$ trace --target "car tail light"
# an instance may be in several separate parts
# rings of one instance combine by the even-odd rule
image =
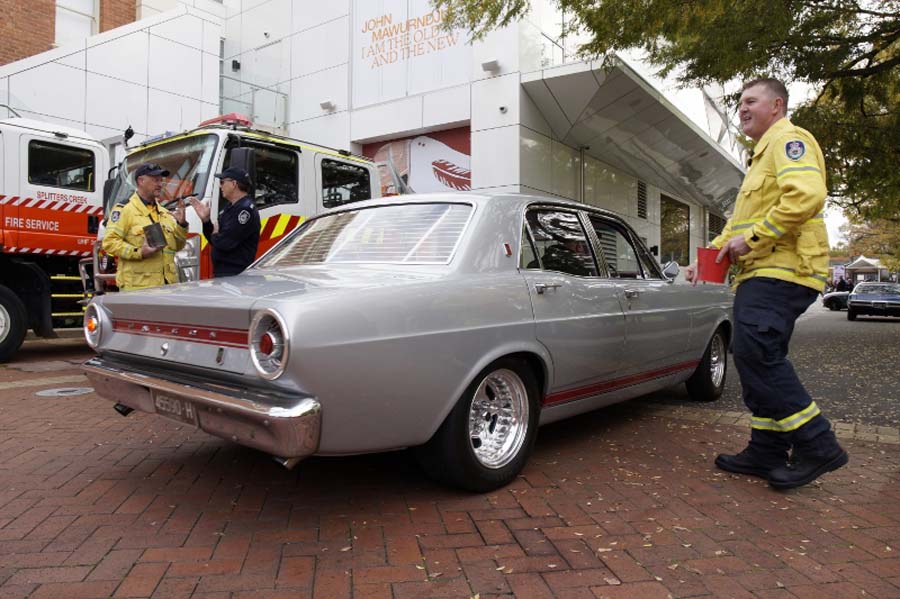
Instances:
[[[278,342],[278,338],[271,331],[267,331],[261,338],[259,344],[259,352],[261,356],[271,357],[277,346]]]
[[[83,320],[83,326],[85,338],[87,343],[92,349],[98,347],[103,328],[101,316],[100,312],[95,304],[92,303],[86,308]]]
[[[286,327],[280,315],[273,310],[267,309],[256,314],[250,326],[249,335],[251,360],[258,373],[267,380],[273,380],[279,377],[284,371],[289,353],[289,338]]]

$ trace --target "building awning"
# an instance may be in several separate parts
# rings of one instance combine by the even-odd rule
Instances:
[[[879,259],[869,258],[863,255],[861,255],[849,264],[845,265],[847,269],[868,269],[873,270],[882,268],[881,264]]]
[[[613,68],[601,68],[598,63],[579,62],[523,74],[521,85],[549,124],[557,139],[573,148],[583,148],[586,154],[673,194],[694,201],[721,215],[734,201],[745,172],[737,161],[654,88],[622,61],[617,59]]]

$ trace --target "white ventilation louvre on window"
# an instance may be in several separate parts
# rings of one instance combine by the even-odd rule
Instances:
[[[647,219],[647,187],[645,182],[639,180],[637,188],[637,214],[639,218]]]

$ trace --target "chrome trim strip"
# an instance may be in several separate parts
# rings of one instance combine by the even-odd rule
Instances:
[[[190,402],[197,410],[196,426],[209,434],[243,445],[255,448],[283,458],[302,458],[314,454],[319,446],[321,427],[321,404],[316,398],[304,396],[292,397],[288,405],[270,405],[254,399],[243,389],[218,386],[214,389],[181,383],[158,376],[130,372],[105,362],[102,357],[95,357],[83,364],[82,369],[98,394],[106,399],[149,413],[157,413],[153,398],[153,393],[163,393],[167,396]]]

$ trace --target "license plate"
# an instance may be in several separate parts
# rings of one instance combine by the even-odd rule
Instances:
[[[170,418],[176,420],[190,424],[196,425],[196,412],[194,406],[188,401],[175,397],[161,393],[154,393],[154,404],[157,413]]]
[[[881,310],[885,310],[886,308],[886,302],[873,302],[872,305],[874,309]]]

